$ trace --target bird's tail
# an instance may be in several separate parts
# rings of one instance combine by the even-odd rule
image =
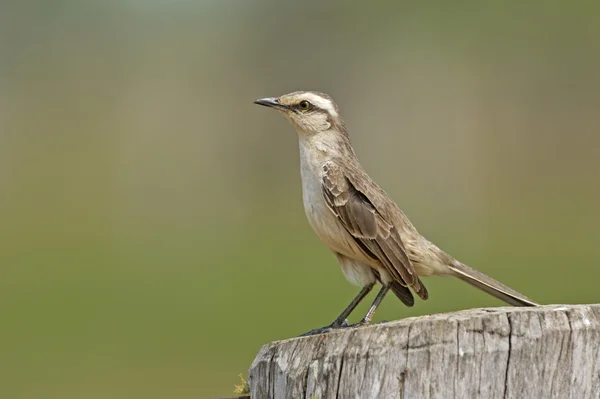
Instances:
[[[414,297],[410,289],[397,281],[392,281],[390,288],[394,293],[406,306],[411,307],[414,305]],[[428,293],[427,290],[421,280],[417,276],[414,283],[411,287],[414,292],[421,298],[425,301],[428,297]]]
[[[507,303],[514,306],[539,306],[534,301],[501,283],[490,277],[472,268],[457,261],[455,261],[450,265],[450,269],[454,272],[455,276],[466,282]]]
[[[400,284],[399,282],[393,281],[390,286],[392,291],[406,306],[411,307],[414,305],[414,298],[409,288]]]

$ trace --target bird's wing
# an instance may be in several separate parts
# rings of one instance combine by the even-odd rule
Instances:
[[[333,161],[329,161],[324,165],[322,185],[325,200],[331,210],[339,219],[346,229],[365,253],[375,259],[379,260],[393,278],[402,285],[413,287],[418,294],[422,286],[407,255],[399,233],[391,221],[385,219],[366,194],[369,190],[360,187],[362,179],[357,179],[349,170],[345,170]]]

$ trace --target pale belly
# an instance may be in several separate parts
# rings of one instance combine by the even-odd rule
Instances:
[[[353,239],[345,229],[339,222],[333,213],[327,208],[323,209],[319,209],[321,204],[305,204],[305,212],[309,223],[319,238],[333,251],[347,256],[353,258],[360,253],[355,249],[356,245]]]
[[[303,188],[303,202],[306,215],[309,223],[318,237],[333,251],[353,259],[368,262],[373,261],[364,255],[352,237],[343,226],[335,215],[329,208],[325,201],[322,189],[321,180],[321,176],[315,173],[303,174],[302,178]]]

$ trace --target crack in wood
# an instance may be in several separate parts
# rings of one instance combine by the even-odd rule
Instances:
[[[500,308],[492,311],[477,309],[441,315],[433,315],[335,332],[327,335],[292,339],[268,344],[261,349],[248,372],[252,399],[309,398],[313,394],[321,399],[367,397],[372,398],[429,398],[438,397],[512,399],[524,397],[564,398],[598,398],[600,387],[600,305],[557,305],[534,308]]]

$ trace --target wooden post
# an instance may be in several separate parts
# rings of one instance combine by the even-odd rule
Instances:
[[[352,329],[345,329],[322,335],[272,342],[262,347],[249,370],[249,381],[252,399],[272,399],[383,398],[387,399],[466,398],[547,398],[600,399],[600,305],[553,305],[534,308],[502,308],[476,309],[446,314],[436,314]]]

